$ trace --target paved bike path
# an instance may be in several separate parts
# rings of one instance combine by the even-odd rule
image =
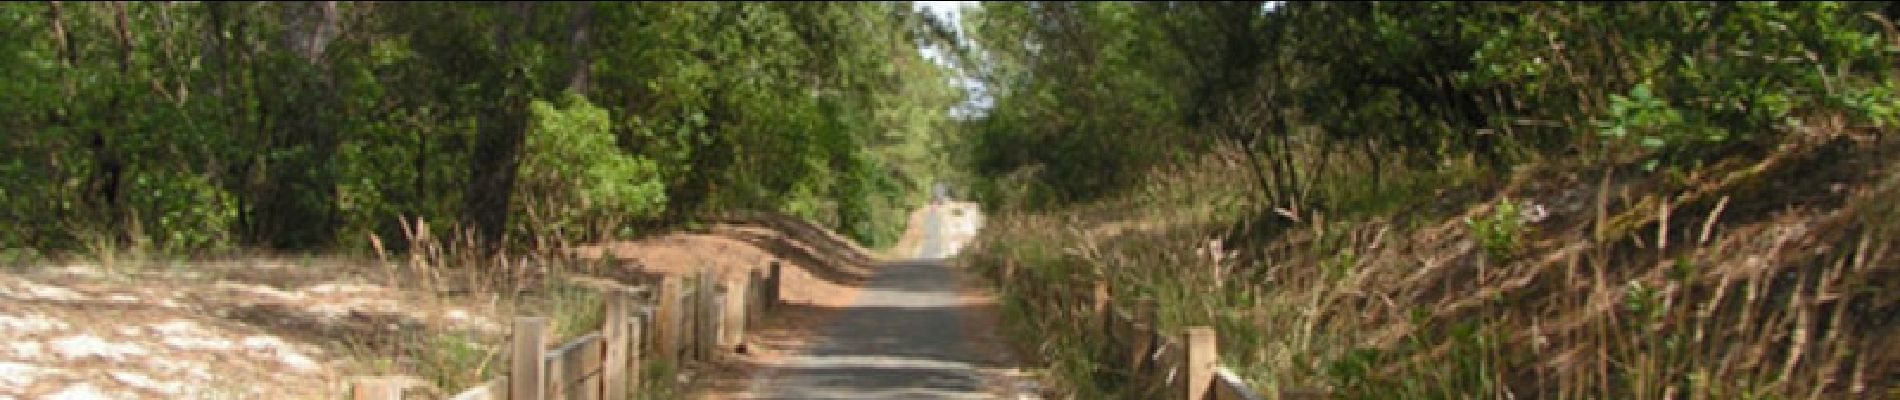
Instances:
[[[762,399],[991,399],[999,396],[986,390],[999,385],[983,381],[985,362],[961,322],[967,310],[960,302],[957,275],[942,260],[945,250],[940,208],[928,209],[923,224],[924,234],[917,259],[882,263],[849,308],[840,310],[807,352],[782,360],[768,376],[755,382],[751,391]]]

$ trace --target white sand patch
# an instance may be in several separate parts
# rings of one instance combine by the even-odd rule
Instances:
[[[135,303],[142,302],[140,298],[133,295],[120,293],[116,293],[107,296],[101,300],[116,303]]]
[[[20,281],[19,288],[7,287],[0,287],[0,295],[26,300],[74,301],[88,299],[88,297],[78,292],[64,287],[40,284],[32,281]]]
[[[379,298],[373,298],[353,297],[340,300],[344,303],[355,309],[368,311],[389,312],[395,312],[401,310],[400,304],[394,300]]]
[[[305,298],[304,293],[294,292],[289,292],[263,285],[248,284],[226,281],[219,281],[213,286],[223,289],[247,293],[256,296],[268,298],[272,300],[284,302],[300,300]]]
[[[82,382],[78,384],[68,387],[54,394],[43,398],[49,400],[91,400],[120,399],[128,397],[126,396],[116,396],[110,394],[89,383]]]
[[[347,305],[327,303],[308,306],[305,311],[312,313],[327,321],[333,321],[348,315],[352,308]]]
[[[287,347],[289,345],[281,339],[273,336],[256,335],[242,338],[243,346],[254,351],[265,352],[269,352],[281,348]]]
[[[319,364],[312,359],[300,353],[294,352],[279,353],[279,362],[295,371],[308,373],[317,371],[320,367]]]
[[[197,383],[208,383],[211,379],[208,366],[200,362],[188,360],[180,360],[158,357],[156,358],[147,358],[144,364],[154,371],[172,375],[183,375]]]
[[[292,369],[301,372],[312,372],[319,368],[318,363],[293,348],[281,339],[273,336],[256,335],[242,339],[242,345],[253,352],[276,356],[279,362]]]
[[[484,329],[493,324],[485,318],[461,309],[451,309],[444,313],[445,319],[452,325],[458,327],[471,328],[480,328]]]
[[[494,332],[502,330],[501,326],[480,315],[475,314],[461,309],[451,309],[444,313],[444,317],[452,327],[463,329],[468,329],[486,332]]]
[[[27,334],[68,329],[70,326],[64,322],[44,315],[32,314],[18,316],[0,315],[0,334]]]
[[[138,326],[121,326],[114,329],[120,336],[142,336],[145,332],[143,328]]]
[[[116,381],[122,384],[139,389],[148,390],[174,396],[183,391],[184,385],[177,382],[158,381],[142,373],[127,371],[112,371],[108,374]]]
[[[163,335],[172,336],[196,334],[203,331],[198,324],[189,320],[175,319],[162,323],[150,325],[147,327],[154,332]]]
[[[0,361],[0,389],[6,389],[12,391],[22,391],[39,378],[56,373],[58,370],[23,363]]]
[[[346,298],[344,299],[335,299],[327,302],[305,306],[305,311],[315,314],[327,319],[336,319],[346,317],[353,311],[377,313],[394,313],[402,310],[397,302],[386,299],[362,298]]]
[[[56,270],[58,274],[90,278],[96,278],[104,276],[96,266],[88,265],[70,265]]]
[[[307,287],[303,291],[311,293],[333,294],[344,293],[358,293],[379,292],[388,291],[384,287],[376,285],[344,283],[325,283]]]
[[[39,359],[44,357],[44,347],[41,342],[31,341],[17,341],[8,343],[8,349],[16,359],[34,360]],[[5,375],[1,372],[0,375]]]
[[[236,347],[231,341],[222,339],[199,336],[168,336],[162,339],[163,344],[176,350],[195,351],[230,351],[235,349]]]
[[[127,356],[143,356],[149,353],[144,347],[131,343],[121,343],[109,342],[88,334],[82,334],[58,339],[51,342],[54,352],[68,359],[78,359],[92,357],[97,357],[115,361],[123,360]]]

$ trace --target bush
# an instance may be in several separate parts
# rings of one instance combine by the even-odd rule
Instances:
[[[1466,218],[1465,222],[1471,233],[1488,255],[1499,260],[1508,259],[1516,255],[1521,248],[1521,241],[1526,227],[1520,217],[1519,205],[1507,197],[1495,205],[1490,215],[1476,219]]]
[[[621,150],[609,128],[611,120],[607,111],[592,104],[579,95],[570,94],[562,100],[563,108],[542,100],[531,103],[532,127],[526,142],[516,195],[522,197],[521,207],[528,208],[523,227],[533,234],[619,234],[620,223],[632,219],[657,216],[664,208],[666,202],[665,187],[652,160],[629,154]]]

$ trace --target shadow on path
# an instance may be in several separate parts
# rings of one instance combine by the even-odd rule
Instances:
[[[976,347],[962,322],[971,313],[994,312],[986,307],[961,302],[956,273],[935,259],[883,263],[852,307],[838,311],[838,317],[823,329],[805,353],[782,360],[770,377],[756,382],[751,392],[764,399],[943,399],[996,398],[985,389],[998,386],[985,380],[984,369],[1003,367],[1008,361]]]

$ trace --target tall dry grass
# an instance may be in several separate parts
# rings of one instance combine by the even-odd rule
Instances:
[[[393,252],[381,237],[368,238],[386,286],[409,294],[414,307],[443,311],[457,306],[489,311],[487,317],[505,326],[515,316],[550,316],[555,340],[565,340],[600,328],[604,303],[596,288],[575,284],[564,277],[592,273],[605,265],[600,262],[585,262],[555,249],[516,254],[486,251],[467,229],[451,229],[449,234],[437,234],[428,222],[418,219],[403,223],[404,253]],[[342,338],[359,344],[351,346],[356,358],[370,363],[369,373],[413,375],[428,381],[444,394],[462,390],[506,373],[508,336],[456,331],[419,331],[390,334],[394,338]],[[449,326],[446,315],[432,312],[422,326]],[[560,243],[561,238],[537,238],[532,243]]]
[[[1098,361],[1100,341],[1091,331],[1049,317],[1024,289],[1088,278],[1109,280],[1122,306],[1144,297],[1158,302],[1162,328],[1212,324],[1220,333],[1223,362],[1264,388],[1326,388],[1343,398],[1557,398],[1820,399],[1900,396],[1900,287],[1900,270],[1890,257],[1900,223],[1900,169],[1890,143],[1854,143],[1837,133],[1799,139],[1760,157],[1743,157],[1674,179],[1553,162],[1492,179],[1468,163],[1426,172],[1386,168],[1382,187],[1368,187],[1365,161],[1334,157],[1314,180],[1328,205],[1304,211],[1248,209],[1236,165],[1216,157],[1195,165],[1155,173],[1153,182],[1117,199],[1053,213],[998,212],[961,262],[987,272],[1015,262],[1024,272],[1002,283],[1010,325],[1080,398],[1143,397],[1117,385],[1116,372]],[[1249,243],[1236,227],[1250,226],[1267,237]],[[1508,221],[1509,230],[1482,226],[1482,221]],[[1515,246],[1487,246],[1487,242],[1507,239]]]

